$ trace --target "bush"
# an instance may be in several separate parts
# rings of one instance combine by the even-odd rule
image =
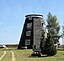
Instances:
[[[50,34],[49,33],[45,42],[45,51],[44,49],[45,52],[44,53],[48,55],[46,56],[52,56],[56,54],[57,52],[56,47],[55,47]]]
[[[44,41],[45,44],[42,43],[44,42],[41,42],[41,53],[43,54],[47,54],[47,56],[52,56],[56,54],[57,53],[56,46],[55,48],[54,43],[52,39],[50,34],[47,34],[47,38],[45,42]]]

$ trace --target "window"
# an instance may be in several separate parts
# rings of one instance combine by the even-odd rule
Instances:
[[[39,18],[34,18],[34,21],[39,21]]]
[[[32,17],[28,17],[29,20],[32,20]]]
[[[26,36],[30,36],[31,35],[31,31],[26,31]]]
[[[30,45],[30,39],[26,39],[25,41],[25,45]]]
[[[27,28],[32,28],[32,23],[27,23]]]

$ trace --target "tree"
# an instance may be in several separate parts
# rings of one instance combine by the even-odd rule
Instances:
[[[62,37],[63,49],[64,51],[64,23],[63,21],[62,32]]]
[[[56,47],[54,45],[54,38],[53,37],[58,34],[59,33],[59,29],[60,29],[58,22],[57,24],[57,20],[56,16],[52,16],[51,12],[50,14],[49,12],[47,22],[48,23],[47,27],[48,31],[46,40],[45,41],[44,33],[43,31],[42,35],[43,33],[42,38],[43,36],[42,40],[41,45],[42,54],[47,54],[47,56],[52,56],[56,54],[57,52]],[[57,41],[56,40],[56,42],[57,42]],[[53,35],[54,35],[54,36],[53,36]]]
[[[64,24],[63,22],[62,31],[62,36],[64,39]]]
[[[45,54],[45,40],[46,42],[45,33],[43,29],[42,31],[42,35],[40,47],[41,49],[41,53],[44,54]]]
[[[59,33],[60,27],[58,22],[57,21],[57,17],[56,16],[52,16],[52,15],[49,11],[47,22],[48,26],[47,24],[48,33],[49,31],[52,37],[57,36]],[[54,40],[54,37],[53,40],[53,41],[55,44],[59,41],[57,40],[58,38]]]
[[[47,36],[47,38],[45,42],[45,51],[44,49],[45,52],[44,53],[48,55],[46,56],[52,56],[56,54],[57,52],[55,45],[54,47],[54,42],[53,41],[50,33],[48,33]]]

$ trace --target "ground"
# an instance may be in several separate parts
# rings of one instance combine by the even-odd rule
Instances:
[[[3,57],[2,58],[1,60],[0,61],[64,61],[64,51],[63,50],[59,50],[58,48],[57,54],[55,56],[51,56],[47,57],[44,55],[43,55],[40,57],[31,57],[31,55],[33,51],[30,49],[17,50],[16,48],[11,48],[13,49],[9,48],[11,49],[0,49],[0,58]],[[5,55],[4,54],[4,51],[6,51],[6,54]],[[2,57],[2,56],[3,54],[4,56]]]

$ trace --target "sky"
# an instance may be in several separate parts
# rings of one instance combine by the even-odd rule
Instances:
[[[22,33],[23,26],[25,19],[25,15],[30,14],[35,14],[33,13],[38,14],[42,14],[43,15],[43,19],[45,20],[46,23],[47,16],[50,11],[52,15],[56,15],[59,23],[61,27],[60,33],[62,33],[62,27],[64,19],[64,0],[0,0],[0,44],[16,44],[17,43],[18,44],[20,40],[20,37]],[[61,41],[60,42],[61,44]]]

